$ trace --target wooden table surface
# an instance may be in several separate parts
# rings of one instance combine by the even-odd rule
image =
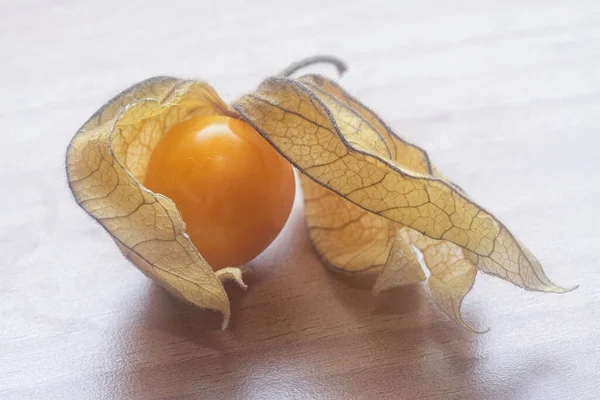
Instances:
[[[455,1],[267,1],[229,2],[79,1],[0,1],[0,183],[0,398],[5,399],[400,399],[597,399],[600,376],[600,212],[600,4],[596,1],[511,0]],[[492,277],[480,275],[463,308],[467,322],[491,332],[481,335],[468,334],[445,317],[433,304],[425,287],[416,285],[374,297],[365,283],[344,279],[325,270],[312,251],[305,231],[301,203],[297,201],[288,225],[267,252],[246,267],[247,292],[228,284],[233,310],[230,328],[220,332],[218,315],[183,304],[152,283],[124,259],[106,233],[75,204],[68,189],[63,165],[66,145],[79,126],[106,100],[135,81],[161,74],[208,79],[226,99],[232,99],[295,60],[316,53],[333,53],[347,60],[351,68],[341,84],[381,114],[399,133],[428,149],[439,168],[500,217],[542,261],[550,277],[563,286],[581,285],[576,291],[562,295],[527,292]],[[326,66],[315,71],[334,75]]]

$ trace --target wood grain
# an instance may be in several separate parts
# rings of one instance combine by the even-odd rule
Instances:
[[[0,3],[0,125],[4,133],[0,150],[0,390],[1,399],[313,399],[589,399],[596,398],[600,369],[600,275],[598,266],[600,215],[597,204],[600,197],[600,8],[597,1],[516,0],[496,1],[305,1],[201,2],[115,1],[89,2],[32,0]],[[440,169],[501,218],[542,261],[550,277],[561,285],[581,284],[579,289],[564,296],[526,292],[491,277],[480,276],[463,306],[468,323],[492,330],[484,335],[469,335],[451,322],[433,305],[424,287],[412,286],[373,298],[366,282],[342,278],[323,269],[308,243],[299,202],[285,230],[265,254],[247,266],[248,291],[228,285],[234,309],[230,329],[218,331],[219,316],[185,305],[154,285],[124,259],[104,231],[77,207],[67,188],[63,164],[66,145],[76,130],[104,101],[133,82],[158,74],[205,78],[230,100],[295,60],[316,53],[332,53],[347,59],[351,69],[340,83],[382,115],[398,132],[429,150]]]

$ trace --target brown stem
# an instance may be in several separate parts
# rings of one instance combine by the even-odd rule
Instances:
[[[293,63],[285,69],[278,74],[285,77],[288,77],[299,70],[306,67],[313,65],[313,64],[324,63],[330,64],[336,67],[337,71],[340,76],[347,70],[346,64],[340,59],[333,56],[325,55],[318,55],[309,57]]]

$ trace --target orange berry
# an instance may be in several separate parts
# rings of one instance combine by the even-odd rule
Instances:
[[[228,266],[236,266],[248,262],[262,252],[276,237],[284,225],[291,211],[295,193],[295,184],[292,166],[275,150],[248,124],[240,120],[223,116],[194,117],[176,125],[159,141],[152,153],[148,166],[144,185],[154,192],[161,193],[174,201],[186,225],[188,234],[200,253],[215,270]]]

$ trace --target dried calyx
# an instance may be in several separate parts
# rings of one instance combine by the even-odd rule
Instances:
[[[293,64],[278,76],[267,78],[256,90],[227,105],[207,83],[163,77],[146,80],[126,90],[105,105],[84,124],[70,143],[67,154],[67,172],[71,189],[78,203],[109,232],[121,250],[143,272],[175,294],[199,306],[223,312],[226,327],[230,311],[222,280],[232,279],[244,286],[239,268],[234,267],[214,272],[185,234],[185,225],[173,201],[142,186],[152,149],[171,126],[193,117],[217,115],[234,116],[247,122],[301,172],[308,232],[317,252],[327,266],[337,271],[356,274],[377,273],[374,294],[390,288],[425,280],[425,275],[413,249],[419,250],[430,273],[428,281],[433,299],[449,317],[468,329],[461,316],[460,305],[473,285],[478,272],[495,275],[525,289],[560,293],[566,290],[550,282],[538,261],[496,217],[469,198],[461,189],[438,172],[424,150],[400,138],[374,113],[334,82],[320,75],[307,75],[294,79],[288,77],[303,67],[319,62],[332,63],[342,74],[346,65],[334,57],[318,56]]]

